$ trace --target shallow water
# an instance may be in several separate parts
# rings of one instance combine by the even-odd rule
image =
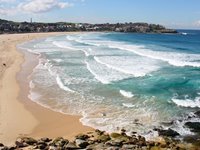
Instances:
[[[188,114],[197,110],[200,108],[200,31],[189,31],[183,31],[189,34],[185,35],[179,34],[136,34],[114,33],[85,33],[69,34],[61,36],[50,37],[25,43],[20,46],[33,53],[40,54],[39,62],[31,75],[30,91],[29,98],[38,103],[44,106],[63,113],[72,114],[78,114],[83,116],[81,122],[86,125],[110,132],[124,128],[130,131],[136,131],[145,136],[147,131],[150,130],[164,122],[181,118]],[[189,131],[178,124],[173,128],[183,134],[187,134]]]

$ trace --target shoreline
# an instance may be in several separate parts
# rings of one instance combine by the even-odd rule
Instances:
[[[0,120],[0,141],[6,144],[11,144],[20,136],[30,136],[35,138],[44,137],[48,137],[53,138],[61,136],[71,139],[76,135],[80,133],[84,133],[88,131],[92,131],[93,129],[89,127],[83,126],[79,120],[81,118],[78,116],[74,116],[62,114],[43,107],[28,99],[29,87],[29,83],[27,79],[35,65],[37,65],[35,60],[33,59],[29,62],[26,60],[30,58],[27,54],[23,54],[17,49],[16,45],[31,40],[44,37],[55,35],[60,35],[67,34],[67,32],[64,33],[44,33],[22,34],[0,35],[0,38],[3,44],[0,47],[1,52],[2,50],[2,55],[0,60],[1,66],[0,70],[1,74],[0,79]]]

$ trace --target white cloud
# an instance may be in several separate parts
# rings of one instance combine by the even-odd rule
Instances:
[[[0,15],[13,15],[18,11],[14,8],[5,8],[1,6],[0,7]]]
[[[18,9],[25,12],[36,13],[47,12],[53,9],[61,9],[71,7],[74,5],[71,3],[65,2],[61,2],[57,0],[31,0],[33,1],[29,1],[27,2],[21,3],[18,5]]]
[[[0,0],[0,3],[6,3],[15,2],[15,0]]]
[[[199,20],[195,22],[195,26],[198,27],[200,27],[200,20]]]

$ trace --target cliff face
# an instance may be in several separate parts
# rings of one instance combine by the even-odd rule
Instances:
[[[56,23],[38,23],[18,22],[14,22],[0,19],[0,33],[18,33],[37,32],[53,32],[72,31],[105,31],[124,32],[144,33],[177,33],[177,31],[176,30],[168,29],[161,25],[142,23],[126,23],[108,24],[110,23],[102,24],[98,24],[78,23],[79,24],[71,23],[60,22]]]

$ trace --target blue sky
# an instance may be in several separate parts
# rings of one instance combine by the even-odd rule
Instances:
[[[98,23],[135,22],[146,22],[151,23],[162,24],[168,27],[173,28],[189,28],[200,29],[200,0],[0,0],[0,18],[5,19],[17,21],[29,21],[32,16],[33,21],[50,22],[62,21],[71,22],[79,22]]]

